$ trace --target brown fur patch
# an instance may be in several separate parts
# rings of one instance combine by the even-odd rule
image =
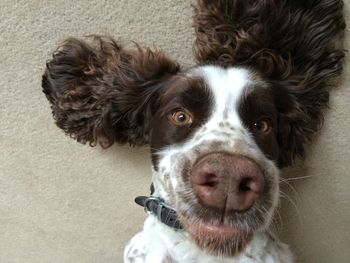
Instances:
[[[203,79],[196,77],[190,77],[178,76],[174,78],[172,83],[161,97],[159,109],[153,117],[151,124],[152,128],[150,136],[150,143],[152,154],[152,160],[155,167],[157,167],[158,159],[157,151],[169,145],[180,143],[187,139],[197,131],[200,126],[209,116],[212,107],[211,94]],[[170,122],[168,116],[178,109],[184,109],[190,113],[193,117],[191,125],[177,126]]]

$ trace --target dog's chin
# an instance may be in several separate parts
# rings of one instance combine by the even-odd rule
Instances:
[[[235,256],[241,252],[252,239],[253,233],[248,231],[239,229],[228,225],[222,224],[214,224],[199,222],[194,223],[187,219],[182,217],[180,221],[181,221],[189,235],[200,249],[206,253],[216,256],[231,257]]]

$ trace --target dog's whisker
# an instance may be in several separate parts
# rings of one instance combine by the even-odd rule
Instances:
[[[300,196],[298,192],[292,184],[291,182],[287,181],[281,181],[283,184],[283,186],[287,186],[292,192],[296,199],[297,197],[299,201]],[[281,194],[282,189],[280,192]]]
[[[281,191],[280,190],[280,194],[281,198],[286,200],[291,204],[294,209],[295,209],[296,213],[299,223],[299,224],[303,225],[301,224],[303,223],[302,216],[298,207],[296,203],[296,201],[295,201],[287,194]]]
[[[306,176],[291,177],[285,178],[281,178],[281,182],[287,182],[301,180],[312,178],[318,177],[314,175],[308,175]]]

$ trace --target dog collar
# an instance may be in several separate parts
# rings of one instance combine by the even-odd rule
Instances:
[[[150,195],[152,196],[146,197],[148,196],[139,196],[135,198],[135,203],[139,205],[144,207],[145,211],[150,213],[156,216],[158,219],[160,221],[166,225],[176,230],[180,230],[183,229],[177,217],[177,214],[175,210],[167,204],[165,203],[163,199]],[[152,185],[151,188],[152,190]]]

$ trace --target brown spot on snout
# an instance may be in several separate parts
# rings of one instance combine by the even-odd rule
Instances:
[[[194,166],[192,172],[192,181],[194,190],[201,204],[207,207],[220,211],[223,215],[232,211],[244,211],[250,208],[260,197],[264,190],[264,178],[261,170],[257,164],[249,158],[242,156],[223,153],[213,153],[201,158]]]

